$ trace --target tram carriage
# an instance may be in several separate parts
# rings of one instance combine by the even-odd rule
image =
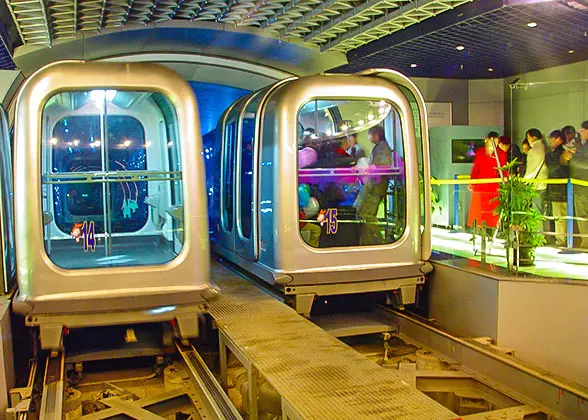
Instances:
[[[64,62],[46,66],[30,77],[19,93],[15,119],[15,220],[18,282],[19,290],[13,305],[16,311],[25,315],[28,326],[39,326],[42,348],[60,348],[63,328],[176,320],[182,337],[198,335],[198,316],[204,302],[218,294],[209,282],[209,248],[202,148],[196,101],[192,90],[179,75],[161,66],[150,64],[130,64]]]
[[[219,121],[215,147],[213,191],[210,204],[213,208],[213,250],[290,295],[298,312],[309,315],[316,296],[339,295],[371,292],[389,292],[389,298],[399,306],[415,302],[416,286],[424,282],[425,275],[430,269],[430,229],[429,186],[428,143],[424,102],[416,86],[400,73],[386,70],[372,70],[354,75],[322,75],[284,80],[239,99],[228,108]],[[348,152],[352,136],[366,155],[360,158]]]

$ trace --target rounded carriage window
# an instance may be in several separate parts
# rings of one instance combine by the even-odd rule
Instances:
[[[298,141],[298,183],[299,227],[301,236],[308,245],[318,248],[378,245],[393,243],[401,237],[406,227],[406,206],[404,153],[400,115],[392,104],[384,100],[339,100],[319,99],[306,103],[298,113],[299,136]]]
[[[177,256],[183,245],[182,171],[179,163],[180,152],[175,109],[167,98],[157,93],[106,90],[64,92],[53,96],[45,105],[42,116],[42,160],[41,169],[44,243],[47,254],[55,264],[64,268],[85,268],[166,264]]]

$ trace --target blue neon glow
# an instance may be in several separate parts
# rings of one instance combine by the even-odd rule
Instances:
[[[161,307],[157,308],[147,311],[148,314],[160,314],[174,311],[176,308],[176,306],[163,306],[165,307]]]

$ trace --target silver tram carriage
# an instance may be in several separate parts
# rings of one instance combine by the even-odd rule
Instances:
[[[192,90],[179,75],[161,66],[150,64],[130,64],[63,62],[45,67],[29,78],[19,93],[15,119],[15,227],[19,292],[14,302],[15,310],[25,315],[28,326],[40,326],[41,347],[55,349],[61,346],[63,328],[176,320],[182,337],[198,335],[198,316],[205,301],[217,295],[209,282],[209,247],[202,149],[196,101]]]
[[[389,297],[399,305],[415,302],[416,286],[424,282],[425,275],[430,269],[430,229],[429,186],[428,144],[424,101],[414,84],[400,73],[386,70],[371,70],[355,75],[322,75],[284,80],[239,99],[228,108],[218,123],[214,157],[214,188],[210,203],[213,207],[213,250],[291,295],[298,312],[309,315],[316,296],[352,294],[367,292],[390,292]],[[363,149],[363,157],[351,152],[352,138],[357,142],[356,151]]]

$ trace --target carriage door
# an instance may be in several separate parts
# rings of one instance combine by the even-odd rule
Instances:
[[[237,149],[236,188],[237,231],[236,240],[236,249],[238,254],[249,260],[257,260],[258,255],[257,240],[257,199],[258,195],[257,180],[258,143],[256,139],[257,135],[259,105],[267,90],[267,88],[249,97],[242,108],[239,119],[239,139]]]
[[[243,102],[239,100],[229,111],[223,126],[221,156],[221,171],[220,176],[221,180],[220,203],[221,210],[220,212],[221,226],[219,238],[222,242],[224,248],[234,251],[235,225],[235,201],[239,201],[235,197],[236,188],[235,187],[236,152],[238,136],[238,118]]]
[[[15,255],[15,246],[12,193],[12,173],[10,141],[6,116],[3,109],[0,107],[0,233],[1,235],[0,244],[2,259],[0,267],[0,273],[2,274],[3,292],[8,293],[14,280],[16,272]]]

